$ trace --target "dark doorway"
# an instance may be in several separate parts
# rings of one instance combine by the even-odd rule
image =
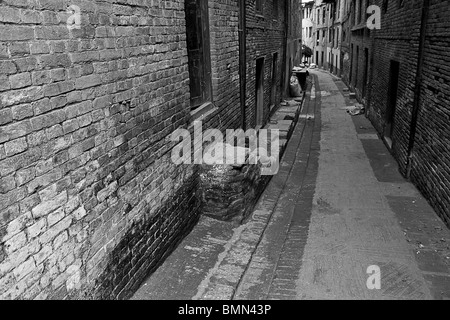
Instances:
[[[384,134],[386,142],[388,143],[389,147],[392,147],[392,138],[394,127],[395,114],[397,102],[398,90],[399,73],[400,69],[400,63],[396,61],[391,60],[390,65],[390,71],[388,89],[388,93],[386,111],[385,117],[386,123],[385,130]]]
[[[271,106],[272,106],[276,105],[277,101],[276,102],[277,96],[277,73],[278,57],[278,53],[274,53],[273,55],[272,68],[272,82],[271,80],[272,85],[271,96]]]
[[[263,123],[264,96],[264,58],[260,58],[256,60],[256,80],[255,78],[256,90],[256,125],[262,125]]]
[[[353,76],[353,71],[354,55],[354,46],[352,43],[351,47],[350,64],[349,81],[350,86],[352,84]]]
[[[364,59],[365,67],[364,65],[363,84],[363,97],[366,97],[367,89],[367,82],[369,70],[369,53],[368,48],[365,48],[364,51]]]
[[[359,62],[359,46],[356,47],[356,52],[355,69],[355,76],[354,78],[355,84],[354,83],[355,90],[358,86],[358,78]]]
[[[334,54],[330,53],[330,59],[329,57],[330,65],[330,72],[333,73],[333,68]]]

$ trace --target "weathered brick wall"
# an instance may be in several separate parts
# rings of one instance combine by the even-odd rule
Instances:
[[[177,166],[169,160],[174,143],[170,142],[170,134],[177,128],[193,128],[189,105],[189,81],[184,12],[184,1],[126,0],[96,1],[78,0],[4,0],[0,5],[0,297],[8,299],[23,298],[95,298],[112,299],[128,297],[146,276],[158,266],[196,222],[199,214],[199,203],[197,195],[197,167],[188,165]],[[214,111],[203,119],[203,128],[230,129],[240,125],[239,83],[238,10],[237,0],[209,0]],[[276,42],[267,41],[267,33],[257,34],[258,52],[269,55],[278,50],[280,70],[283,61],[284,3],[279,1],[279,21],[267,20],[268,25],[277,25],[270,33]],[[81,10],[81,29],[69,30],[65,24],[69,15],[66,11],[67,5],[78,5]],[[254,65],[249,60],[248,79],[254,79]],[[265,71],[271,73],[271,64],[267,63]],[[254,108],[247,103],[250,115]],[[266,74],[266,83],[272,78]],[[266,100],[270,91],[266,88]],[[276,79],[281,82],[281,73]]]
[[[386,14],[382,12],[381,23],[381,29],[372,31],[374,42],[373,74],[371,86],[370,109],[370,117],[379,132],[384,133],[386,122],[386,107],[388,100],[388,93],[390,64],[391,60],[400,62],[400,67],[398,95],[393,136],[393,152],[399,161],[401,169],[405,170],[407,149],[409,137],[415,73],[417,65],[417,52],[420,21],[420,1],[405,2],[404,8],[398,8],[397,1],[390,1]],[[376,1],[376,5],[382,6],[382,1]]]
[[[370,32],[367,28],[363,27],[358,30],[352,31],[351,35],[350,56],[353,65],[351,77],[350,86],[355,92],[358,98],[361,102],[365,102],[366,95],[363,94],[364,78],[364,73],[368,71],[365,70],[365,50],[367,49],[369,53],[368,56],[370,60],[371,49],[372,51],[371,45]],[[353,46],[353,54],[352,51],[352,44]],[[366,79],[370,78],[368,75]],[[350,74],[349,77],[350,80]]]
[[[413,154],[413,164],[411,174],[411,178],[430,201],[443,220],[450,226],[450,155],[449,151],[450,141],[450,39],[450,4],[446,1],[431,0],[429,18],[427,22],[427,28],[424,52],[424,65],[420,105],[415,143]]]
[[[264,1],[263,11],[262,14],[256,12],[255,6],[256,0],[247,1],[247,49],[246,59],[247,68],[246,127],[256,127],[256,60],[259,58],[264,58],[264,110],[263,114],[264,122],[268,120],[271,109],[272,74],[273,54],[278,52],[278,60],[276,76],[276,93],[275,101],[280,101],[283,94],[282,90],[283,78],[289,65],[289,60],[292,52],[297,55],[300,53],[298,41],[301,37],[301,12],[298,1],[291,1],[294,7],[290,13],[292,21],[290,28],[292,28],[292,34],[295,35],[296,45],[290,43],[294,36],[285,40],[285,5],[285,1]],[[286,52],[284,48],[288,47],[289,53],[289,58],[285,65],[283,65]],[[278,10],[274,10],[274,4],[278,5]]]
[[[0,7],[0,298],[104,297],[117,298],[126,296],[171,247],[195,222],[197,211],[194,193],[195,173],[191,166],[174,166],[170,160],[170,132],[189,122],[189,94],[184,11],[184,1],[149,1],[119,0],[115,1],[3,0]],[[82,12],[81,30],[68,30],[66,7],[70,4],[78,5]]]
[[[345,27],[346,27],[346,35],[348,42],[348,46],[343,50],[347,50],[349,60],[344,61],[343,78],[349,86],[356,94],[358,99],[361,103],[366,104],[369,93],[369,80],[372,69],[371,62],[372,49],[371,30],[368,29],[366,23],[369,16],[368,14],[363,15],[360,11],[361,18],[358,19],[357,15],[352,12],[361,10],[366,13],[366,7],[374,3],[374,0],[369,0],[365,2],[363,0],[363,8],[357,8],[354,2],[349,2],[349,11],[346,17]],[[367,51],[367,62],[370,67],[366,69],[366,49]]]
[[[239,87],[240,83],[239,74],[239,40],[238,33],[239,21],[238,0],[209,0],[211,48],[212,78],[213,86],[214,104],[219,110],[218,114],[205,125],[223,130],[228,129],[237,129],[241,124],[241,117],[240,94]]]
[[[449,19],[450,9],[447,1],[432,0],[427,26],[421,89],[420,106],[413,155],[411,178],[447,224],[449,224],[450,200],[450,181],[448,164],[450,160],[448,150],[450,131],[448,124],[449,102],[448,98],[450,78],[449,35],[450,23]],[[406,173],[407,156],[414,96],[415,79],[418,59],[419,34],[422,0],[404,1],[404,7],[399,9],[397,1],[390,1],[387,12],[382,14],[381,30],[373,31],[375,49],[370,102],[370,118],[380,133],[384,133],[386,107],[388,99],[389,69],[391,60],[400,62],[400,70],[398,96],[394,121],[393,144],[392,151],[399,163],[401,172]],[[381,1],[375,1],[381,6]]]

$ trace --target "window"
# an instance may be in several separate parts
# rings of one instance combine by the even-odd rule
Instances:
[[[209,25],[208,6],[207,1],[199,0],[186,0],[185,2],[187,41],[189,72],[190,81],[191,109],[194,110],[203,104],[212,100],[211,62],[210,54]]]
[[[404,7],[404,2],[406,1],[402,0],[398,0],[398,8],[400,8]]]
[[[383,0],[382,7],[382,12],[385,13],[387,12],[388,8],[388,0]]]
[[[255,9],[257,14],[258,14],[262,15],[263,13],[263,8],[264,0],[256,0],[256,7]]]

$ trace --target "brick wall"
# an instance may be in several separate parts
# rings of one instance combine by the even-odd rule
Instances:
[[[405,7],[399,9],[396,1],[391,1],[386,12],[382,12],[381,29],[373,32],[375,53],[373,59],[373,77],[371,85],[370,110],[370,116],[379,132],[384,134],[386,122],[386,108],[388,100],[389,73],[391,60],[400,62],[400,69],[398,95],[394,130],[392,139],[393,143],[393,152],[399,161],[401,169],[405,171],[407,149],[409,137],[415,73],[417,65],[417,51],[420,22],[420,1],[405,2]],[[377,0],[376,5],[382,6],[382,2]]]
[[[170,152],[173,144],[168,141],[171,132],[189,121],[189,90],[183,1],[61,1],[57,0],[19,1],[5,0],[0,5],[0,75],[0,213],[0,296],[4,298],[62,298],[66,296],[88,298],[123,298],[195,222],[197,210],[191,191],[195,173],[191,167],[177,167],[170,162]],[[71,3],[81,8],[81,29],[68,30],[66,8]]]
[[[296,63],[300,63],[301,25],[301,13],[300,0],[289,1],[288,12],[286,16],[286,8],[287,4],[283,1],[264,1],[263,10],[261,13],[256,12],[256,0],[251,0],[246,2],[247,18],[247,45],[246,52],[247,74],[246,123],[247,127],[256,127],[256,60],[260,58],[264,58],[264,99],[263,118],[265,123],[268,119],[271,111],[272,74],[273,58],[274,53],[278,53],[278,60],[275,81],[276,92],[274,100],[278,103],[285,95],[287,91],[287,81],[290,74],[290,69]],[[286,23],[290,26],[286,30],[285,22]],[[277,10],[273,9],[275,4],[278,8]],[[290,33],[285,32],[291,29]],[[289,21],[285,21],[287,16]]]
[[[61,1],[57,0],[19,1],[5,0],[0,5],[0,211],[0,297],[5,298],[125,298],[162,260],[195,223],[198,216],[198,204],[196,200],[196,169],[192,166],[175,166],[170,160],[171,148],[170,134],[177,128],[190,126],[188,73],[184,11],[184,1]],[[210,1],[214,98],[220,117],[210,117],[209,126],[235,127],[238,122],[235,110],[239,109],[237,16],[236,1]],[[66,7],[73,4],[81,8],[81,29],[68,30]]]
[[[156,268],[195,224],[200,212],[197,190],[197,168],[193,165],[176,166],[169,160],[174,143],[170,141],[170,134],[179,127],[193,130],[189,102],[189,81],[184,8],[184,1],[117,0],[103,1],[71,0],[2,0],[0,4],[0,297],[7,299],[95,298],[110,299],[127,298],[146,276]],[[209,0],[213,98],[214,109],[203,118],[203,128],[234,129],[240,126],[239,79],[238,0]],[[253,1],[249,1],[249,44],[249,53],[247,77],[250,81],[248,88],[254,88],[254,59],[261,55],[268,57],[279,51],[279,71],[275,80],[280,88],[284,41],[284,2],[279,0],[279,20],[273,21],[270,7],[265,8],[267,17],[257,23],[251,10]],[[81,10],[81,28],[69,30],[65,24],[71,13],[66,13],[67,5],[78,5]],[[254,91],[249,89],[247,99],[248,125],[252,125]],[[271,62],[269,58],[266,62],[266,85],[271,81]],[[271,92],[268,86],[265,90],[266,109]],[[277,98],[281,98],[281,89],[277,89]]]
[[[417,130],[413,155],[413,164],[411,172],[411,178],[430,201],[443,220],[450,226],[450,155],[449,151],[450,139],[450,57],[450,7],[448,1],[442,1],[432,0],[430,4],[430,10],[427,24],[426,39],[424,51],[424,67]]]
[[[449,225],[450,199],[450,178],[448,174],[450,159],[448,152],[450,130],[448,126],[449,101],[447,96],[450,88],[449,57],[448,51],[450,40],[448,32],[450,26],[448,18],[450,11],[447,1],[432,0],[427,26],[421,87],[421,91],[417,131],[415,138],[411,171],[411,179],[428,199],[445,222]],[[418,51],[422,0],[406,1],[401,9],[398,5],[398,1],[390,1],[387,11],[382,14],[381,29],[373,32],[374,43],[373,74],[370,95],[369,116],[377,129],[383,136],[386,124],[386,109],[388,98],[390,60],[400,62],[400,69],[398,95],[394,119],[394,127],[392,137],[392,152],[398,161],[401,171],[406,175],[408,150],[414,97],[415,78],[418,60]],[[375,1],[380,7],[383,1]]]

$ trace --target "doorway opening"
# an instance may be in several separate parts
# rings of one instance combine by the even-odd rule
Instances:
[[[356,49],[356,53],[355,70],[355,76],[354,78],[355,84],[354,83],[355,90],[358,86],[358,80],[359,60],[359,46],[357,46]]]
[[[264,58],[260,58],[256,60],[256,82],[255,80],[256,88],[256,126],[262,125],[263,123],[264,95]]]
[[[355,45],[351,44],[351,49],[350,66],[349,78],[349,82],[350,86],[352,84],[353,76],[353,71],[354,55],[354,46]]]
[[[364,72],[363,77],[363,84],[362,95],[365,99],[367,92],[367,84],[369,69],[369,53],[368,48],[365,48],[364,51],[364,62],[365,64],[363,72]]]
[[[385,140],[389,147],[392,148],[392,138],[394,130],[395,122],[395,113],[397,104],[398,88],[400,65],[398,61],[391,60],[390,65],[389,81],[388,88],[387,103],[386,108],[385,119],[386,123],[384,133]]]

